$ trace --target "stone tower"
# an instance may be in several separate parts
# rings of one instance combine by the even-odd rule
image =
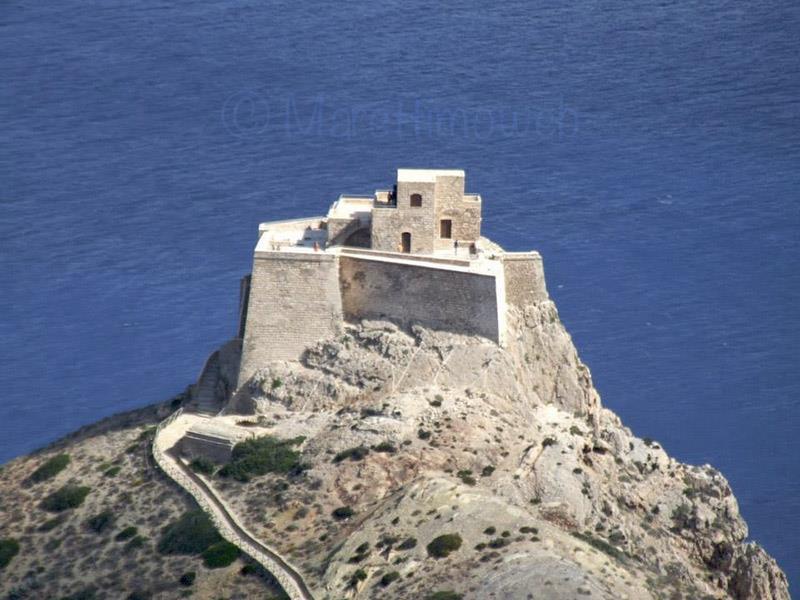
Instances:
[[[452,250],[456,244],[466,247],[480,239],[481,213],[481,199],[479,195],[465,195],[465,175],[463,170],[433,170],[399,169],[397,173],[397,184],[394,191],[376,195],[376,201],[372,211],[371,238],[371,249],[382,251],[427,254]]]

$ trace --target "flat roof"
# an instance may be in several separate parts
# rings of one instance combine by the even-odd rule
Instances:
[[[331,206],[328,213],[328,218],[354,218],[359,213],[368,212],[371,210],[374,200],[374,196],[355,196],[342,194]]]
[[[459,169],[398,169],[397,174],[397,180],[407,182],[435,182],[437,176],[465,177],[464,171]]]

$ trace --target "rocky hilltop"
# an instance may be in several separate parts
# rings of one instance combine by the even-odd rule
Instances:
[[[588,369],[581,362],[551,300],[511,313],[511,340],[505,349],[477,338],[432,332],[418,327],[407,333],[386,322],[363,322],[348,328],[343,336],[308,349],[302,366],[281,363],[259,371],[248,394],[227,410],[254,413],[266,432],[285,437],[303,436],[302,455],[309,468],[298,479],[225,484],[223,493],[254,530],[292,559],[320,598],[425,597],[435,591],[452,591],[467,598],[688,598],[789,599],[786,577],[758,544],[744,542],[748,531],[726,479],[710,466],[694,467],[675,462],[655,441],[636,438],[611,411],[602,408]],[[429,544],[438,539],[453,540],[457,548],[439,557]],[[330,517],[344,506],[346,519]]]
[[[252,476],[241,470],[202,466],[203,477],[247,529],[295,566],[315,598],[408,598],[687,599],[788,600],[788,581],[773,559],[755,543],[746,543],[747,529],[726,479],[710,466],[689,466],[673,460],[654,440],[636,438],[613,413],[602,407],[587,367],[582,364],[551,300],[544,300],[509,313],[509,341],[504,348],[481,338],[438,332],[415,326],[406,331],[389,322],[364,321],[348,325],[341,335],[308,348],[301,363],[273,363],[259,370],[247,387],[234,396],[215,420],[291,447],[295,467]],[[19,547],[0,572],[0,592],[9,598],[246,597],[281,595],[275,581],[241,556],[221,569],[208,562],[207,551],[164,552],[165,531],[196,505],[154,466],[148,452],[153,424],[180,405],[193,407],[186,397],[173,402],[89,428],[39,453],[10,462],[1,473],[0,537],[17,541]],[[76,506],[51,513],[45,499],[66,485],[91,488]],[[32,481],[33,471],[61,453],[70,455],[70,464],[46,481]],[[216,389],[230,389],[235,365],[215,365]],[[106,511],[110,515],[108,527],[92,520]]]

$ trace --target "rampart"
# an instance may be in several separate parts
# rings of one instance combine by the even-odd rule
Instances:
[[[244,386],[258,369],[274,361],[298,361],[307,347],[338,334],[346,321],[366,319],[387,320],[407,329],[414,325],[486,338],[502,345],[506,344],[508,307],[520,308],[547,299],[541,256],[536,252],[510,253],[480,235],[482,200],[477,194],[465,194],[465,176],[462,170],[399,169],[393,190],[376,191],[372,197],[343,195],[332,204],[326,216],[261,223],[251,279],[242,282],[239,335],[242,339],[242,356],[237,388]]]
[[[416,324],[435,329],[485,337],[501,345],[505,343],[507,306],[519,308],[548,299],[541,256],[537,252],[507,253],[477,262],[455,258],[407,255],[378,251],[344,248],[334,252],[318,252],[295,248],[282,251],[256,252],[247,300],[246,322],[239,326],[244,333],[241,368],[237,387],[243,386],[258,369],[273,361],[297,361],[308,346],[339,333],[345,321],[355,322],[362,319],[388,320],[406,328]]]
[[[333,336],[341,327],[342,315],[337,262],[336,255],[319,252],[257,252],[254,259],[242,352],[242,359],[238,383],[239,388],[245,384],[259,367],[276,360],[297,360],[305,348],[321,339]]]
[[[505,298],[507,303],[518,308],[530,304],[548,299],[541,255],[537,252],[521,252],[515,253],[505,252],[502,258],[505,282]]]
[[[432,328],[477,335],[499,342],[498,305],[495,276],[488,274],[480,274],[446,264],[438,265],[411,264],[373,258],[341,255],[339,273],[343,315],[346,320],[375,319],[389,320],[403,327],[417,324]]]

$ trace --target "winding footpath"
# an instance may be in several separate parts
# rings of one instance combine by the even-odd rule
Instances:
[[[206,481],[188,468],[171,450],[191,426],[201,420],[209,418],[200,415],[185,413],[180,409],[158,425],[152,447],[154,459],[163,472],[191,495],[208,515],[224,539],[235,545],[274,575],[291,600],[313,600],[313,596],[297,570],[284,558],[275,551],[264,544],[248,531],[226,504]]]

